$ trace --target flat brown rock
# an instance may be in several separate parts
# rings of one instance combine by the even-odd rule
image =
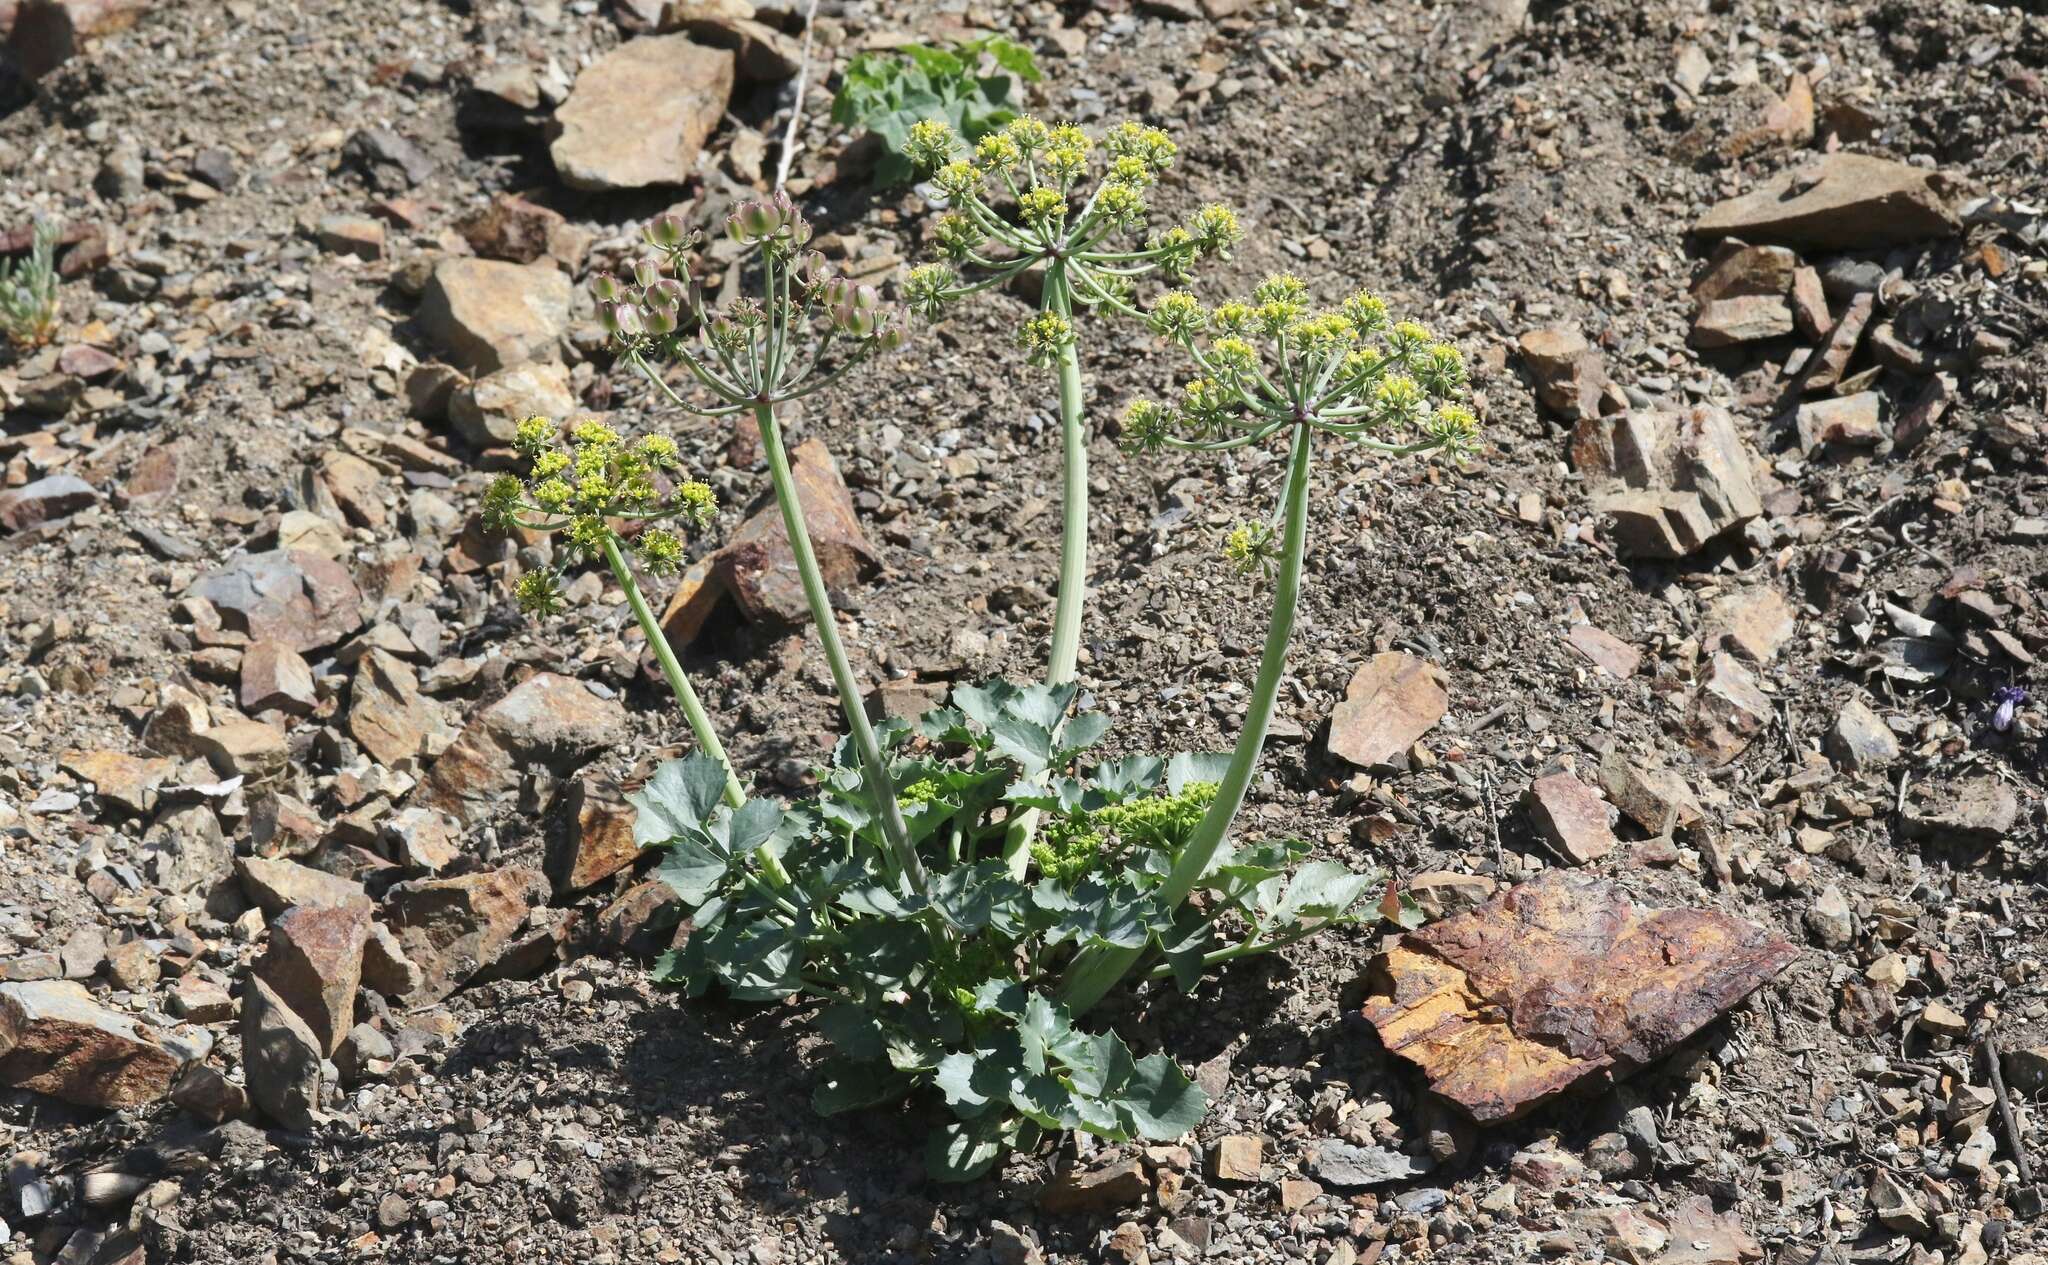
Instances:
[[[1387,1049],[1420,1067],[1433,1089],[1484,1124],[1510,1120],[1582,1083],[1604,1084],[1625,1077],[1654,1061],[1788,966],[1799,950],[1761,928],[1709,909],[1640,910],[1612,883],[1550,872],[1481,906],[1398,938],[1373,964],[1363,1013]]]
[[[691,178],[699,151],[726,109],[735,78],[735,56],[730,50],[706,48],[682,34],[631,39],[581,72],[568,98],[555,112],[557,135],[549,149],[559,175],[570,189],[608,191],[681,184]]]
[[[493,966],[518,943],[532,908],[549,900],[550,886],[540,871],[517,866],[447,879],[420,880],[396,885],[387,896],[387,911],[403,954],[419,967],[423,981],[404,1001],[417,1006],[442,1000],[483,969]]]
[[[1449,707],[1440,670],[1422,660],[1397,651],[1379,654],[1357,670],[1347,687],[1345,699],[1337,704],[1331,717],[1328,747],[1331,753],[1357,766],[1369,768],[1391,764],[1402,758],[1411,746],[1439,722]]]
[[[1838,152],[1813,163],[1789,169],[1753,191],[1715,205],[1696,223],[1693,232],[1706,237],[1736,236],[1749,240],[1847,250],[1872,249],[1955,235],[1960,223],[1930,181],[1931,173],[1893,160]]]
[[[494,798],[517,787],[526,767],[538,762],[561,774],[569,773],[595,750],[618,742],[624,735],[625,713],[619,701],[597,698],[577,679],[541,672],[471,719],[453,744],[436,759],[425,782],[420,805],[445,811],[465,825],[485,813]]]
[[[549,265],[531,266],[472,258],[447,258],[437,265],[423,293],[416,317],[421,329],[446,352],[451,363],[470,374],[487,374],[528,361],[554,359],[558,342],[568,324],[572,284],[565,274]]]

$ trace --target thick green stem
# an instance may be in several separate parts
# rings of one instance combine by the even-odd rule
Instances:
[[[869,785],[888,845],[898,865],[920,895],[929,890],[926,875],[902,817],[886,761],[865,712],[863,699],[838,634],[836,619],[813,548],[772,405],[758,404],[755,410],[787,536],[811,612],[862,767],[865,782]]]
[[[709,718],[641,590],[616,538],[607,533],[604,542],[604,558],[627,596],[630,607],[696,737],[701,752],[716,760],[726,770],[724,797],[728,805],[737,808],[745,799],[745,794]]]
[[[1076,344],[1070,341],[1059,354],[1059,389],[1063,453],[1063,529],[1059,585],[1046,683],[1062,685],[1076,676],[1087,581],[1088,525],[1088,440]],[[1071,318],[1072,304],[1063,269],[1055,263],[1046,278],[1046,310]]]
[[[1224,843],[1251,784],[1270,725],[1297,610],[1307,526],[1308,483],[1311,464],[1313,427],[1296,421],[1283,503],[1284,531],[1273,609],[1243,728],[1218,792],[1188,843],[1176,859],[1158,893],[1168,910],[1176,908],[1195,887]],[[1099,1002],[1139,960],[1145,950],[1094,948],[1086,950],[1071,963],[1062,986],[1061,999],[1076,1016]]]
[[[684,672],[622,552],[615,536],[605,533],[604,558],[626,594],[631,609],[696,737],[701,752],[717,761],[725,772],[724,798],[729,807],[738,808],[747,798],[705,709]],[[764,847],[756,854],[773,887],[788,887],[790,879],[781,862]]]
[[[1076,345],[1071,341],[1061,349],[1058,362],[1063,464],[1063,525],[1060,576],[1046,683],[1055,686],[1072,681],[1077,673],[1082,616],[1086,601],[1088,528],[1088,438]],[[1002,855],[1010,875],[1019,881],[1024,878],[1041,813],[1034,809],[1018,814],[1006,831]],[[1051,263],[1044,279],[1042,310],[1072,319],[1072,300],[1062,263]]]

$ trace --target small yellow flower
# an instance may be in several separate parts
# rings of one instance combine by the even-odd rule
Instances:
[[[1032,116],[1021,116],[1007,124],[1003,133],[1027,156],[1035,153],[1052,142],[1052,131],[1042,122]]]
[[[514,447],[523,455],[532,458],[553,439],[556,433],[554,423],[548,418],[536,415],[526,418],[519,422],[515,432]]]
[[[1057,359],[1062,350],[1072,343],[1074,337],[1071,323],[1058,313],[1044,312],[1026,321],[1020,331],[1019,341],[1026,349],[1029,361],[1035,365],[1048,365]]]
[[[962,161],[954,161],[939,168],[932,178],[932,184],[949,202],[972,199],[980,194],[984,180],[984,173],[972,164]]]
[[[1067,209],[1066,196],[1057,189],[1044,186],[1036,186],[1024,192],[1019,201],[1019,212],[1021,220],[1035,227],[1039,227],[1064,220]]]
[[[715,518],[717,507],[716,494],[709,485],[700,481],[690,480],[679,484],[673,494],[674,503],[682,509],[681,518],[700,528],[708,526]]]
[[[975,165],[984,171],[1011,171],[1021,164],[1025,155],[1015,140],[1005,133],[992,133],[983,137],[976,147]]]
[[[958,145],[958,139],[945,121],[937,119],[926,119],[913,124],[905,144],[905,154],[922,169],[939,167],[951,158]]]
[[[559,612],[562,607],[562,599],[556,575],[552,571],[543,569],[528,572],[520,578],[515,587],[515,597],[522,610],[537,616],[548,616]]]
[[[1154,305],[1150,321],[1158,331],[1171,337],[1182,338],[1190,336],[1202,327],[1208,316],[1193,292],[1183,289],[1171,291],[1161,296]]]
[[[679,569],[685,557],[681,539],[672,532],[658,528],[643,531],[636,543],[636,554],[643,566],[656,575],[668,575]]]

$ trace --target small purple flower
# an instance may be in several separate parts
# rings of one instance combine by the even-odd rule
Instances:
[[[2017,709],[2029,700],[2029,694],[2024,688],[2009,684],[1994,691],[1990,699],[1996,706],[1991,723],[1995,731],[2004,733],[2010,730],[2014,722]]]

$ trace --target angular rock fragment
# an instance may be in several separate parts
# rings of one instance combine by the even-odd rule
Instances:
[[[1555,849],[1574,864],[1583,865],[1606,855],[1615,847],[1608,805],[1590,788],[1566,771],[1539,778],[1531,786],[1527,800],[1531,819],[1538,830]]]
[[[1875,292],[1863,291],[1852,297],[1840,318],[1832,323],[1821,346],[1817,348],[1801,373],[1797,389],[1803,396],[1832,390],[1842,379],[1861,342],[1874,310]]]
[[[1795,611],[1785,597],[1774,587],[1763,585],[1721,594],[1710,602],[1702,618],[1700,638],[1702,647],[1708,651],[1726,649],[1756,664],[1768,664],[1796,631]]]
[[[451,364],[473,375],[489,374],[524,362],[556,359],[558,342],[567,327],[572,283],[560,269],[470,258],[448,258],[437,265],[422,295],[416,318],[423,332],[445,351]]]
[[[174,770],[173,762],[167,759],[132,756],[111,750],[83,751],[67,751],[60,760],[60,767],[93,787],[94,794],[104,801],[138,815],[149,812],[155,805],[157,790]]]
[[[1596,416],[1600,410],[1600,401],[1609,384],[1602,353],[1590,344],[1575,326],[1554,326],[1525,333],[1519,340],[1520,351],[1535,381],[1540,402],[1569,421]]]
[[[409,1005],[423,1005],[444,999],[479,972],[496,964],[520,939],[532,909],[547,902],[551,889],[543,873],[526,867],[509,867],[455,878],[422,880],[399,884],[388,893],[386,910],[405,956],[418,966],[423,976],[420,986],[404,999]]]
[[[240,666],[239,699],[241,707],[248,712],[281,711],[302,715],[311,713],[319,702],[310,666],[293,648],[278,642],[256,641],[244,650]]]
[[[698,153],[725,111],[736,75],[733,52],[703,47],[682,34],[631,39],[584,69],[555,116],[556,136],[549,149],[559,175],[570,188],[589,191],[612,191],[685,183],[693,174]]]
[[[1617,680],[1627,680],[1641,664],[1641,652],[1607,631],[1589,623],[1580,623],[1571,629],[1568,639],[1574,648],[1611,677]]]
[[[1655,1060],[1789,965],[1799,951],[1760,928],[1707,909],[1638,909],[1614,884],[1552,871],[1481,906],[1398,938],[1373,964],[1363,1016],[1374,1025],[1385,1048],[1420,1067],[1435,1091],[1484,1124],[1512,1119],[1579,1084],[1623,1078]]]
[[[354,1005],[371,918],[367,903],[324,907],[306,906],[291,909],[273,923],[267,948],[252,969],[305,1023],[314,1036],[323,1056],[332,1055],[354,1021]]]
[[[243,777],[253,781],[278,775],[284,771],[289,759],[287,736],[275,727],[256,720],[237,718],[210,727],[194,737],[194,747],[222,778]]]
[[[1986,775],[1963,778],[1947,785],[1932,788],[1925,796],[1908,802],[1901,819],[1907,838],[1969,850],[1991,849],[2011,834],[2019,819],[2020,803],[2014,788],[1996,777]]]
[[[236,861],[236,868],[246,895],[267,917],[274,918],[293,906],[314,906],[325,907],[355,903],[368,904],[369,898],[360,882],[288,860],[244,856]]]
[[[775,627],[802,627],[810,617],[779,510],[771,498],[763,500],[721,548],[692,566],[682,578],[661,622],[672,645],[688,646],[710,625],[721,606],[729,602],[743,620]],[[850,495],[829,452],[819,440],[808,440],[791,451],[792,475],[827,587],[834,592],[849,592],[880,568],[880,557],[863,533]]]
[[[1744,239],[1843,250],[1872,249],[1955,235],[1960,222],[1933,183],[1933,173],[1895,161],[1841,151],[1786,171],[1751,192],[1717,204],[1699,220],[1692,231],[1703,237],[1737,236]]]
[[[1140,1161],[1132,1158],[1102,1167],[1084,1168],[1077,1165],[1061,1170],[1039,1195],[1038,1205],[1048,1213],[1059,1214],[1108,1211],[1142,1202],[1151,1189]]]
[[[637,811],[626,801],[620,787],[608,777],[584,776],[572,781],[557,800],[550,825],[546,868],[558,894],[567,894],[585,889],[632,865],[641,853],[633,835]]]
[[[1800,405],[1796,413],[1795,423],[1802,451],[1811,454],[1824,449],[1867,449],[1877,446],[1888,437],[1882,421],[1882,395],[1876,391],[1867,391],[1848,396],[1810,401]]]
[[[155,1101],[167,1095],[183,1061],[130,1019],[95,1003],[82,985],[68,980],[0,984],[0,1085],[35,1091],[91,1108],[127,1108]]]
[[[1691,745],[1707,761],[1717,767],[1732,762],[1769,723],[1774,713],[1769,698],[1761,692],[1753,675],[1732,655],[1717,652],[1711,659],[1686,711],[1686,727]]]
[[[802,51],[800,42],[763,22],[737,12],[737,7],[720,0],[668,0],[661,13],[660,28],[663,32],[681,31],[704,46],[732,51],[738,78],[745,82],[777,82],[798,73]]]
[[[1763,513],[1755,477],[1753,455],[1724,409],[1702,406],[1676,413],[1645,411],[1581,421],[1573,433],[1572,450],[1575,463],[1594,485],[1593,507],[1616,520],[1617,546],[1624,555],[1666,559],[1685,557]]]
[[[1705,812],[1682,775],[1670,769],[1634,765],[1616,749],[1602,757],[1597,779],[1607,797],[1623,814],[1653,835],[1663,836],[1674,829],[1688,827],[1702,820]]]
[[[436,704],[419,692],[417,677],[410,665],[380,650],[371,650],[359,663],[352,683],[348,718],[349,732],[370,756],[382,764],[395,765],[420,755],[430,733],[439,727]]]
[[[223,568],[195,581],[186,596],[206,599],[221,614],[224,625],[245,635],[252,642],[274,641],[302,654],[332,645],[362,626],[361,596],[345,565],[313,553],[281,550],[240,556]]]
[[[558,420],[569,418],[579,406],[570,388],[567,369],[557,363],[537,361],[504,368],[455,389],[447,404],[447,418],[466,442],[481,448],[510,446],[520,421],[536,415]]]
[[[326,1118],[322,1106],[325,1090],[322,1048],[310,1029],[259,976],[245,978],[241,1022],[244,1073],[250,1098],[268,1117],[289,1128],[307,1131]]]
[[[1345,698],[1336,705],[1330,721],[1328,748],[1331,753],[1359,767],[1370,768],[1405,762],[1408,749],[1440,721],[1449,707],[1442,671],[1424,661],[1401,652],[1384,652],[1360,667],[1347,685]]]
[[[99,496],[93,487],[74,475],[50,475],[19,487],[0,489],[0,528],[11,532],[24,531],[79,512],[95,504]]]
[[[1361,1189],[1404,1181],[1428,1172],[1432,1165],[1428,1158],[1419,1158],[1385,1147],[1356,1145],[1331,1138],[1318,1144],[1311,1170],[1318,1181],[1326,1185],[1343,1189]]]
[[[544,672],[533,677],[473,718],[452,745],[434,762],[422,789],[423,806],[443,810],[466,824],[481,815],[495,797],[517,787],[527,765],[541,763],[560,775],[573,771],[591,752],[620,741],[624,731],[624,710],[617,701],[597,698],[577,679]]]
[[[572,269],[579,264],[588,246],[588,238],[559,213],[513,194],[497,194],[487,208],[463,220],[457,227],[478,256],[526,265],[549,257]]]
[[[1842,706],[1828,732],[1827,741],[1828,754],[1844,771],[1855,772],[1882,767],[1897,759],[1900,754],[1899,743],[1883,720],[1861,699],[1852,697]]]

